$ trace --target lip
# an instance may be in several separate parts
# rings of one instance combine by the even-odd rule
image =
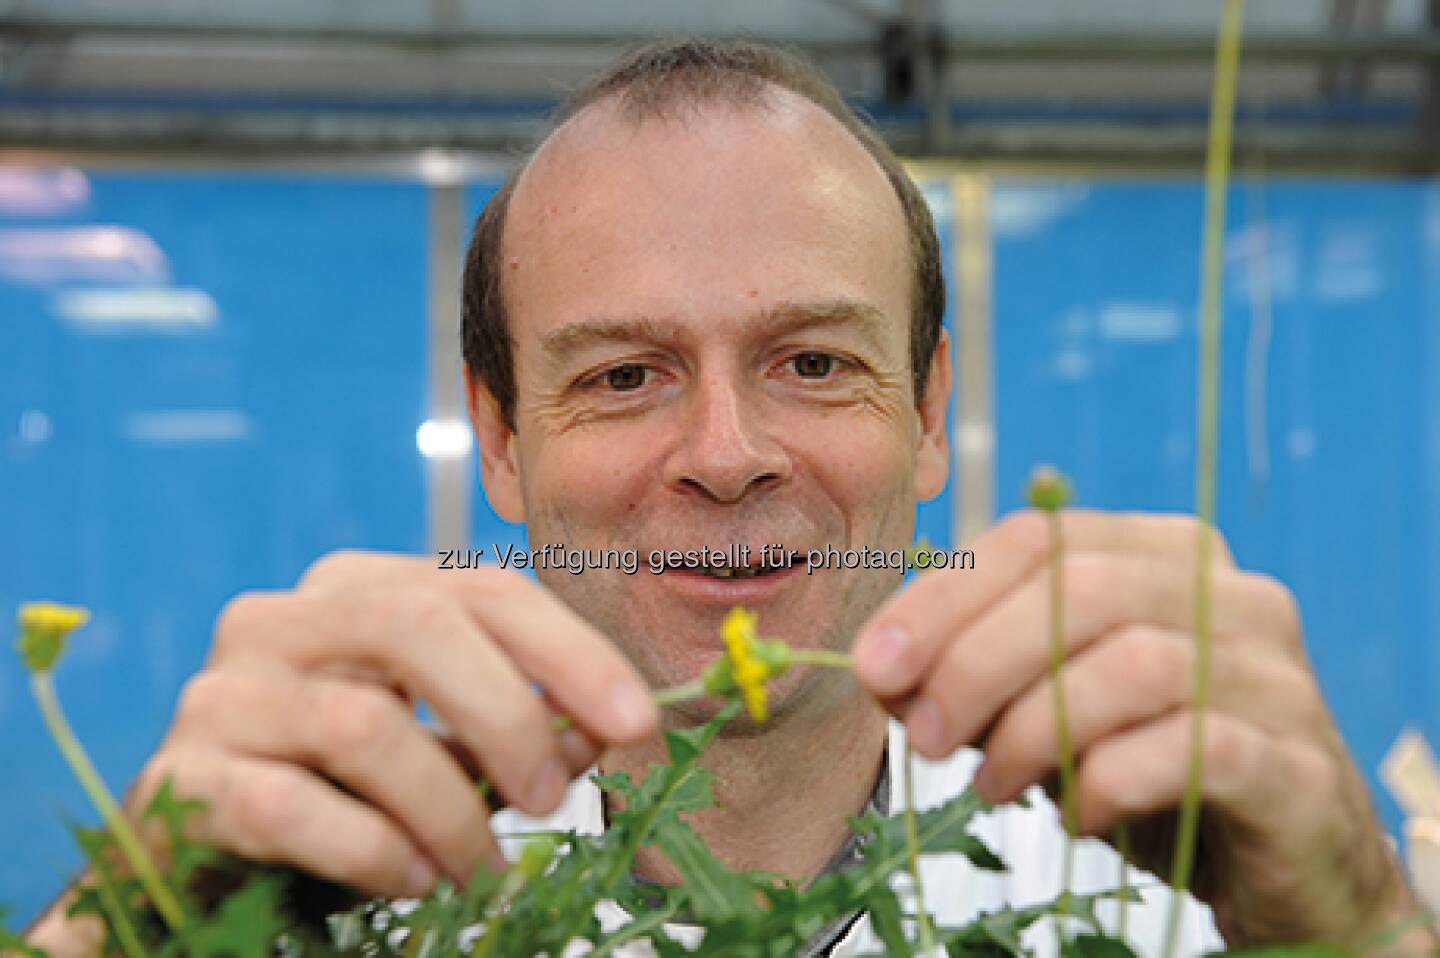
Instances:
[[[764,575],[741,579],[718,579],[693,570],[667,569],[658,578],[670,590],[689,600],[720,605],[756,605],[777,597],[791,585],[795,576],[804,574],[803,566],[796,564]]]

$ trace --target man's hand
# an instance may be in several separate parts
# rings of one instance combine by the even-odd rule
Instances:
[[[1223,541],[1214,532],[1212,686],[1205,715],[1203,790],[1207,820],[1200,848],[1196,891],[1210,903],[1230,944],[1321,939],[1357,948],[1417,910],[1377,823],[1366,789],[1326,709],[1303,648],[1297,607],[1289,591],[1271,578],[1237,570]],[[1193,707],[1193,578],[1199,521],[1186,517],[1107,514],[1069,509],[1062,513],[1067,712],[1077,763],[1077,815],[1080,832],[1099,836],[1121,820],[1131,820],[1137,847],[1154,850],[1140,865],[1167,876],[1173,819],[1185,787]],[[992,801],[1008,801],[1055,770],[1058,752],[1050,658],[1049,531],[1040,513],[1015,513],[968,546],[978,555],[974,570],[931,571],[895,597],[869,621],[854,649],[859,680],[905,721],[916,751],[935,759],[974,743],[986,753],[975,786]]]
[[[210,808],[197,818],[197,838],[245,858],[287,863],[379,896],[417,896],[427,892],[439,874],[466,881],[480,861],[503,865],[474,776],[478,770],[512,804],[534,815],[554,810],[572,778],[591,764],[600,745],[635,741],[653,732],[659,718],[642,679],[608,641],[539,586],[520,575],[495,568],[443,572],[423,558],[341,553],[317,561],[293,592],[242,595],[219,616],[209,663],[185,687],[169,735],[143,771],[132,805],[137,807],[170,775],[178,794],[204,799]],[[449,731],[439,736],[415,719],[412,701],[424,701]],[[575,727],[556,733],[550,704],[574,719]]]

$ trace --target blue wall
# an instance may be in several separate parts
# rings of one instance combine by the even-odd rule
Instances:
[[[1362,768],[1370,775],[1402,726],[1413,722],[1440,741],[1440,659],[1429,639],[1436,627],[1440,424],[1440,190],[1433,182],[1279,181],[1234,188],[1229,207],[1218,520],[1241,565],[1285,580],[1299,598],[1308,642],[1324,690]],[[1103,508],[1188,511],[1193,508],[1198,250],[1202,193],[1197,183],[1008,183],[993,194],[997,479],[1002,509],[1016,508],[1026,476],[1036,462],[1051,461],[1073,476],[1080,503]],[[1264,371],[1247,396],[1246,364]],[[1381,803],[1392,829],[1398,821],[1387,795]]]
[[[22,172],[6,171],[10,209],[0,217],[0,611],[8,624],[21,600],[44,597],[84,603],[96,614],[56,673],[62,703],[113,789],[123,789],[161,738],[180,684],[202,662],[215,613],[237,591],[291,584],[313,557],[340,546],[423,551],[426,504],[414,434],[425,410],[425,191],[417,186],[375,181],[219,175],[69,174],[73,203],[26,202]],[[22,921],[54,893],[77,862],[58,813],[94,819],[43,732],[4,624],[0,629],[0,896]],[[96,319],[96,308],[119,309],[65,296],[85,291],[160,291],[171,298],[144,327]],[[168,325],[153,322],[164,308],[175,313]]]
[[[0,169],[0,623],[21,600],[44,597],[85,603],[97,614],[57,673],[61,697],[111,785],[123,789],[164,731],[179,684],[202,663],[214,614],[238,590],[287,586],[315,556],[342,546],[425,552],[426,500],[414,429],[426,416],[426,189],[418,183],[358,178]],[[1440,189],[1431,183],[1346,180],[1237,187],[1232,203],[1219,517],[1241,563],[1281,576],[1300,596],[1313,656],[1340,721],[1368,773],[1401,726],[1413,720],[1440,739],[1440,663],[1425,640],[1437,620],[1436,487],[1440,473],[1436,323],[1440,310]],[[1189,510],[1192,496],[1196,274],[1201,191],[1194,181],[1049,182],[1002,181],[992,192],[998,505],[1011,510],[1033,464],[1051,461],[1072,474],[1081,502],[1098,507]],[[57,813],[92,817],[44,735],[14,656],[0,649],[0,898],[27,920],[77,864]],[[472,544],[520,542],[523,533],[491,515],[476,481]],[[134,300],[75,298],[74,293],[158,290],[145,326],[115,320]],[[919,530],[936,545],[949,544],[950,493],[920,509]],[[950,267],[951,219],[945,181],[928,184]],[[1245,402],[1246,360],[1265,372],[1261,399]],[[1255,320],[1268,300],[1274,328],[1266,349]],[[466,197],[472,215],[494,187],[477,183]]]

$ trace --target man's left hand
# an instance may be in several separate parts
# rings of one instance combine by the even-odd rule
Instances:
[[[1213,535],[1211,681],[1204,717],[1203,783],[1206,823],[1199,853],[1196,892],[1210,904],[1230,945],[1322,940],[1360,950],[1418,910],[1375,817],[1366,788],[1321,697],[1303,645],[1297,605],[1289,590],[1270,577],[1237,569],[1222,537]],[[1159,845],[1142,833],[1170,834],[1187,779],[1194,700],[1193,598],[1199,521],[1189,517],[1064,510],[1062,522],[1066,710],[1076,762],[1076,817],[1080,834],[1101,835],[1117,823],[1130,820],[1136,848]],[[904,722],[917,752],[938,759],[972,743],[986,754],[974,784],[990,801],[1009,801],[1056,770],[1058,751],[1054,691],[1050,676],[1050,533],[1042,513],[1015,513],[972,542],[976,568],[928,572],[895,596],[868,622],[854,648],[858,679]],[[1138,864],[1168,876],[1168,846]]]

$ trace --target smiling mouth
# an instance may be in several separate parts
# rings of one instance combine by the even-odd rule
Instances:
[[[749,579],[773,574],[789,567],[789,563],[782,565],[772,565],[768,566],[758,564],[742,567],[719,567],[679,570],[694,572],[711,578],[728,580],[741,579]]]
[[[664,573],[682,573],[720,580],[742,580],[760,578],[788,571],[799,563],[798,553],[790,551],[768,551],[761,553],[758,559],[737,564],[733,560],[740,555],[748,557],[753,554],[748,548],[742,553],[715,553],[712,561],[694,561],[688,556],[680,561],[667,561],[660,570]]]

